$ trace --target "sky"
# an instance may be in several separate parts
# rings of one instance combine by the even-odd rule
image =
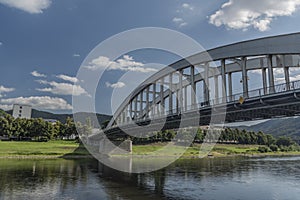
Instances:
[[[60,113],[72,113],[72,95],[91,97],[90,91],[77,84],[82,81],[76,78],[79,68],[92,50],[100,43],[110,37],[121,32],[136,28],[151,27],[159,27],[178,31],[192,38],[207,49],[246,40],[275,35],[299,32],[300,8],[300,0],[287,0],[283,1],[275,0],[191,0],[187,1],[171,0],[154,0],[150,1],[132,0],[124,1],[104,0],[0,0],[0,108],[7,110],[12,108],[14,103],[29,104],[36,109]],[[131,72],[140,79],[132,82],[137,84],[158,70],[147,64],[160,62],[161,66],[170,64],[179,59],[176,55],[166,52],[148,49],[135,52],[129,52],[114,60],[100,55],[93,65],[87,66],[90,71],[97,70],[97,66],[110,62],[113,67],[106,73],[98,87],[95,96],[97,113],[111,114],[110,98],[115,89],[127,88],[127,95],[134,86],[119,80],[123,72]],[[126,97],[122,96],[117,99],[121,101]]]

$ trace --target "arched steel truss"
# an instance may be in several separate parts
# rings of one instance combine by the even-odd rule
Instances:
[[[300,66],[300,33],[291,34],[264,38],[241,42],[217,48],[191,56],[187,59],[183,59],[168,66],[147,79],[128,96],[116,111],[113,118],[108,125],[107,129],[122,125],[168,115],[177,115],[180,113],[195,109],[199,109],[215,105],[235,102],[239,100],[243,100],[285,92],[297,89],[300,89],[300,82],[292,82],[290,75],[290,71]],[[260,89],[250,91],[248,87],[248,73],[253,70],[257,70],[261,74],[262,84]],[[274,74],[274,69],[281,69],[283,72],[283,84],[275,85]],[[233,94],[233,84],[242,84],[243,94]],[[233,82],[232,76],[236,73],[241,73],[241,79],[239,83]],[[244,98],[240,99],[241,95]]]

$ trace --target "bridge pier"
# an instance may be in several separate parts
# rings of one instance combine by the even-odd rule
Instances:
[[[112,141],[106,138],[101,138],[99,142],[99,152],[100,154],[109,155],[125,154],[132,153],[132,142],[131,140],[119,141]]]

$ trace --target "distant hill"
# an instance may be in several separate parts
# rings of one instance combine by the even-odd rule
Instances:
[[[0,117],[3,116],[5,116],[7,113],[1,109],[0,110]]]
[[[50,112],[35,110],[37,109],[32,109],[32,118],[54,119],[64,123],[65,123],[68,117],[73,118],[73,114],[55,114]],[[98,128],[97,121],[93,119],[94,114],[92,113],[87,113],[81,112],[83,113],[76,113],[77,119],[77,120],[81,122],[85,122],[87,118],[90,118],[91,120],[91,124],[96,128]],[[112,116],[100,114],[96,114],[98,121],[100,125],[104,122],[111,119],[112,117]],[[10,110],[6,112],[9,114],[12,114],[12,110]],[[0,114],[1,116],[1,112],[0,110]]]
[[[286,136],[291,137],[295,139],[300,139],[300,117],[294,117],[292,118],[291,118],[272,119],[262,123],[251,126],[241,126],[237,128],[242,129],[243,129],[256,132],[261,131],[268,134],[271,134],[277,137],[282,136]]]

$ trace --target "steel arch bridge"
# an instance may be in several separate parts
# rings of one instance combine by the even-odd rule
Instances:
[[[154,131],[163,123],[163,129],[169,129],[178,128],[178,124],[184,114],[186,119],[191,119],[196,115],[199,119],[199,125],[208,125],[212,116],[212,110],[217,110],[227,116],[220,123],[267,119],[275,117],[294,116],[300,114],[300,80],[295,82],[295,76],[290,76],[291,73],[295,73],[298,68],[300,72],[300,33],[290,34],[251,40],[220,47],[188,57],[166,67],[147,79],[128,96],[116,111],[112,119],[104,131],[106,135],[123,136],[127,130],[139,132],[144,131]],[[249,90],[249,75],[252,71],[259,74],[261,80],[256,90]],[[275,69],[277,73],[281,73],[280,84],[276,84],[274,73]],[[242,93],[235,94],[233,88],[237,85],[242,85]],[[133,124],[139,125],[132,130]],[[147,130],[145,128],[151,121],[151,126],[147,126]],[[237,75],[240,79],[234,80]]]

